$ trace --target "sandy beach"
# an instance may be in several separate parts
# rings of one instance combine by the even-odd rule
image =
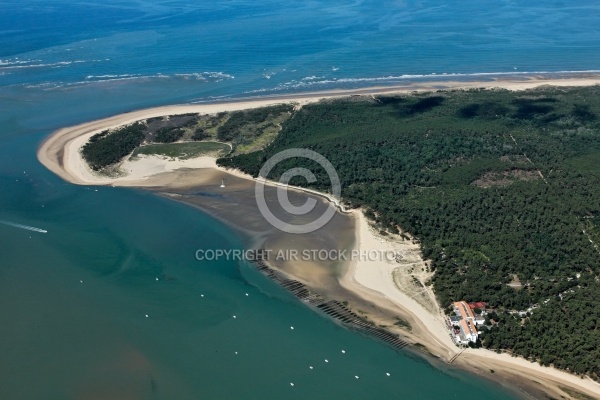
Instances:
[[[490,379],[503,381],[508,385],[515,382],[522,382],[524,388],[531,388],[533,393],[545,393],[552,397],[575,398],[560,388],[570,388],[595,398],[600,398],[600,384],[588,378],[581,378],[553,368],[543,367],[523,359],[482,349],[461,349],[454,344],[446,327],[442,310],[438,307],[433,290],[424,284],[429,277],[427,262],[421,258],[418,244],[400,237],[382,236],[373,228],[359,209],[351,212],[355,222],[355,250],[362,251],[400,252],[403,260],[356,260],[351,262],[338,282],[342,287],[385,311],[393,319],[397,314],[410,323],[411,330],[396,329],[414,343],[418,343],[433,355],[445,361],[476,372]],[[523,90],[543,85],[562,86],[583,86],[600,84],[600,76],[544,80],[536,77],[484,82],[428,82],[404,86],[315,93],[246,100],[226,103],[180,105],[153,108],[123,114],[58,130],[48,137],[38,149],[38,158],[42,164],[68,182],[81,185],[150,186],[168,186],[174,179],[176,171],[201,170],[232,174],[239,179],[253,180],[248,176],[234,171],[219,169],[211,156],[185,160],[171,160],[154,156],[144,157],[137,161],[125,161],[120,167],[127,174],[117,177],[101,176],[91,170],[80,154],[81,147],[96,133],[147,118],[195,112],[205,114],[254,108],[283,103],[294,103],[298,107],[321,100],[356,95],[390,94],[443,89],[496,88]],[[417,286],[409,275],[414,275],[423,285]],[[202,181],[194,178],[195,185]]]
[[[355,262],[341,282],[343,286],[367,298],[383,309],[390,309],[390,303],[404,311],[404,318],[410,322],[412,328],[410,332],[402,334],[426,347],[428,351],[447,362],[475,371],[491,379],[498,380],[501,376],[510,380],[516,378],[527,382],[525,387],[539,390],[553,396],[559,395],[564,398],[572,398],[568,394],[561,390],[560,386],[573,388],[596,398],[600,396],[600,384],[588,378],[581,378],[556,369],[530,362],[520,357],[513,357],[507,354],[501,354],[485,349],[461,349],[454,344],[445,325],[443,313],[430,293],[420,298],[412,296],[417,289],[413,286],[400,286],[394,278],[394,271],[398,268],[397,263],[386,260],[372,261],[366,262]],[[372,227],[361,211],[355,211],[357,243],[357,249],[361,251],[379,250],[406,253],[418,251],[418,246],[409,241],[396,240],[381,236]],[[415,260],[418,266],[424,265],[423,260]]]

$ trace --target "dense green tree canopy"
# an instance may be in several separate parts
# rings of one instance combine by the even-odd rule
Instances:
[[[109,165],[117,162],[130,153],[144,141],[144,132],[143,134],[144,125],[140,123],[135,123],[112,132],[104,131],[93,136],[87,144],[82,148],[82,154],[92,169],[99,170]]]
[[[484,337],[484,346],[502,349],[579,373],[587,373],[597,378],[600,373],[600,281],[600,233],[597,219],[600,210],[600,87],[581,88],[547,88],[522,92],[499,90],[454,91],[404,96],[384,96],[330,101],[305,106],[284,124],[280,135],[264,150],[219,160],[220,165],[238,168],[255,176],[266,160],[281,150],[294,147],[309,148],[324,155],[336,168],[343,184],[343,200],[350,205],[363,208],[384,228],[395,232],[399,227],[417,237],[435,272],[433,282],[440,304],[445,307],[453,300],[484,301],[498,309],[499,321]],[[269,178],[275,179],[289,167],[306,166],[317,175],[316,189],[327,190],[329,184],[325,171],[303,160],[290,160],[274,169]],[[512,310],[530,311],[529,315],[508,314]],[[291,183],[305,185],[305,181],[298,180]]]

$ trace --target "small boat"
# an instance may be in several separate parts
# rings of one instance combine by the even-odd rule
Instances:
[[[225,188],[224,180],[222,178],[222,182],[220,186],[221,188]]]

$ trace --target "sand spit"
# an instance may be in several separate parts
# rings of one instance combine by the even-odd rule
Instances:
[[[100,176],[92,171],[82,159],[78,149],[93,135],[101,131],[132,123],[140,120],[159,116],[192,113],[212,114],[222,112],[256,108],[284,103],[294,103],[298,107],[325,99],[339,98],[356,95],[364,95],[397,94],[413,92],[422,92],[446,89],[499,88],[511,90],[523,90],[543,86],[586,86],[600,84],[600,75],[592,74],[580,77],[547,79],[542,77],[533,76],[489,81],[442,81],[420,82],[402,86],[379,87],[351,90],[337,90],[272,97],[267,97],[224,103],[189,104],[157,107],[125,113],[107,118],[57,130],[42,143],[38,150],[38,158],[42,164],[67,181],[77,184],[88,185],[97,185],[114,184],[134,180],[125,178],[112,179]]]

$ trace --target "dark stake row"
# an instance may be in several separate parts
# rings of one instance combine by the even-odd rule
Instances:
[[[382,328],[377,326],[356,314],[341,302],[332,300],[327,302],[322,296],[310,291],[303,283],[286,278],[280,273],[267,266],[263,261],[256,261],[255,264],[258,269],[268,277],[298,298],[316,308],[349,328],[374,337],[389,344],[398,349],[405,347],[409,344],[403,340],[398,336]]]

